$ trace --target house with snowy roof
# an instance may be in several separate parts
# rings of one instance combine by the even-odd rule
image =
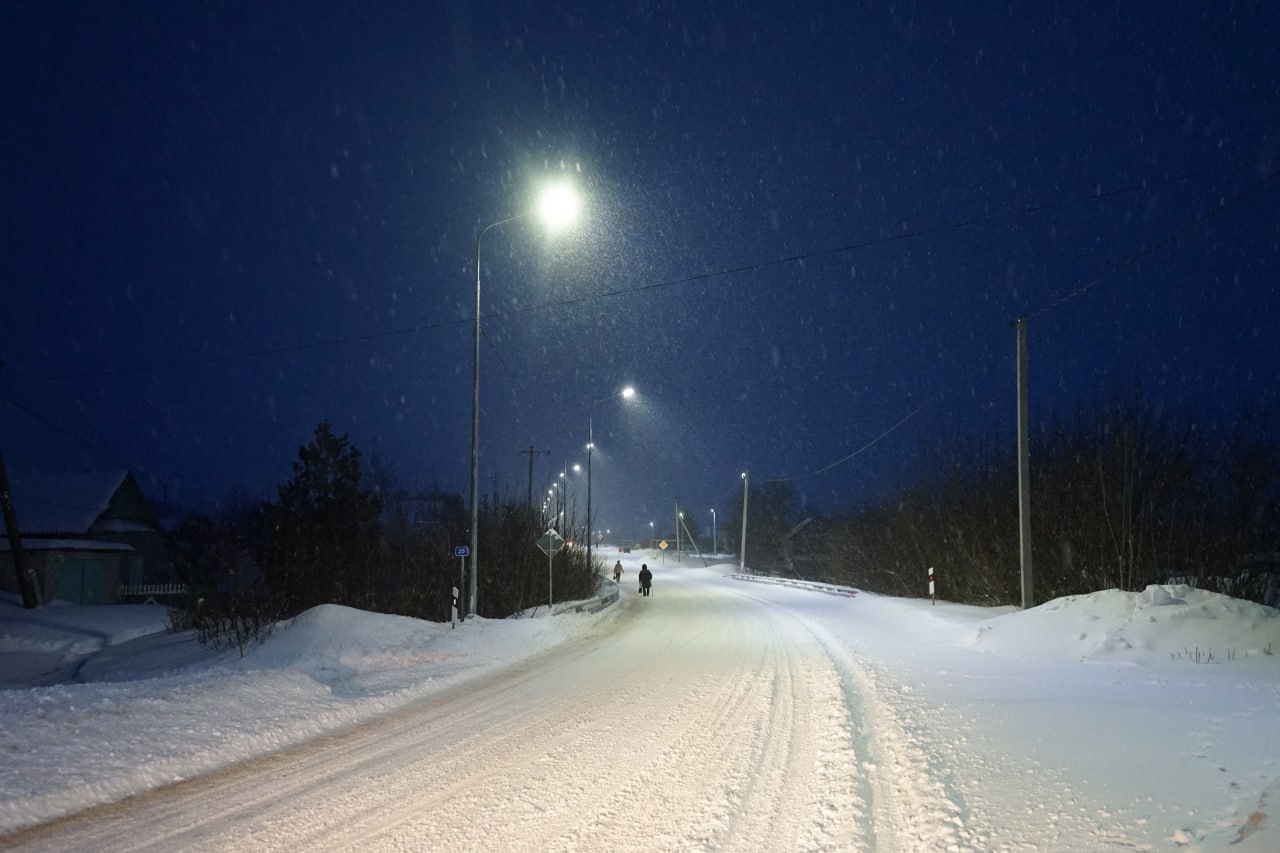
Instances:
[[[134,477],[127,470],[76,474],[16,476],[11,479],[11,490],[22,549],[28,568],[36,574],[42,603],[58,600],[76,604],[101,604],[121,601],[122,589],[167,579],[169,564],[159,518]],[[0,591],[19,593],[7,528],[0,518]]]

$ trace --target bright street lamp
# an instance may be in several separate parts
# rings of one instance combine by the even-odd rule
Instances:
[[[468,614],[474,616],[477,612],[479,514],[478,509],[479,395],[481,317],[481,252],[482,238],[489,230],[535,214],[552,230],[560,229],[572,222],[581,208],[581,200],[568,184],[558,184],[543,190],[535,208],[492,223],[479,230],[476,241],[476,258],[475,309],[473,339],[473,379],[470,481],[471,517],[471,571],[468,607]]]
[[[582,198],[571,185],[562,183],[545,188],[539,198],[536,211],[539,218],[550,231],[561,230],[571,225],[577,220],[582,208]]]

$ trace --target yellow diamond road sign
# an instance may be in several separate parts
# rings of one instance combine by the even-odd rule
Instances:
[[[669,546],[667,542],[664,540],[659,543],[659,548],[665,551]]]

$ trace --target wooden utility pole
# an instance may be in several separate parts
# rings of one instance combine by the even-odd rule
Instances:
[[[532,487],[533,465],[535,456],[542,455],[549,455],[551,450],[536,450],[534,446],[530,445],[528,449],[517,452],[522,455],[529,455],[528,472],[527,506],[532,508]]]
[[[38,584],[27,567],[7,472],[2,453],[0,453],[0,503],[10,545],[10,550],[24,607],[28,609],[34,609],[40,605]]]
[[[1026,318],[1020,318],[1016,321],[1017,337],[1017,399],[1018,413],[1017,440],[1019,495],[1019,519],[1021,578],[1021,605],[1024,610],[1034,606],[1032,561],[1032,537],[1030,521],[1029,450],[1029,428],[1028,424]]]

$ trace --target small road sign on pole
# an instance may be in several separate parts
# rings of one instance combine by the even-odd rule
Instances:
[[[454,547],[454,555],[460,559],[460,587],[465,588],[465,581],[466,559],[470,553],[470,548],[466,545],[462,545]],[[457,599],[459,594],[458,588],[454,588],[454,606],[457,607],[458,603]],[[464,617],[460,621],[464,621]]]
[[[537,546],[551,558],[562,549],[564,545],[564,539],[555,529],[549,528],[537,541]]]
[[[549,608],[553,605],[553,557],[564,547],[564,538],[553,528],[549,528],[537,541],[537,545],[548,557],[549,591]]]

